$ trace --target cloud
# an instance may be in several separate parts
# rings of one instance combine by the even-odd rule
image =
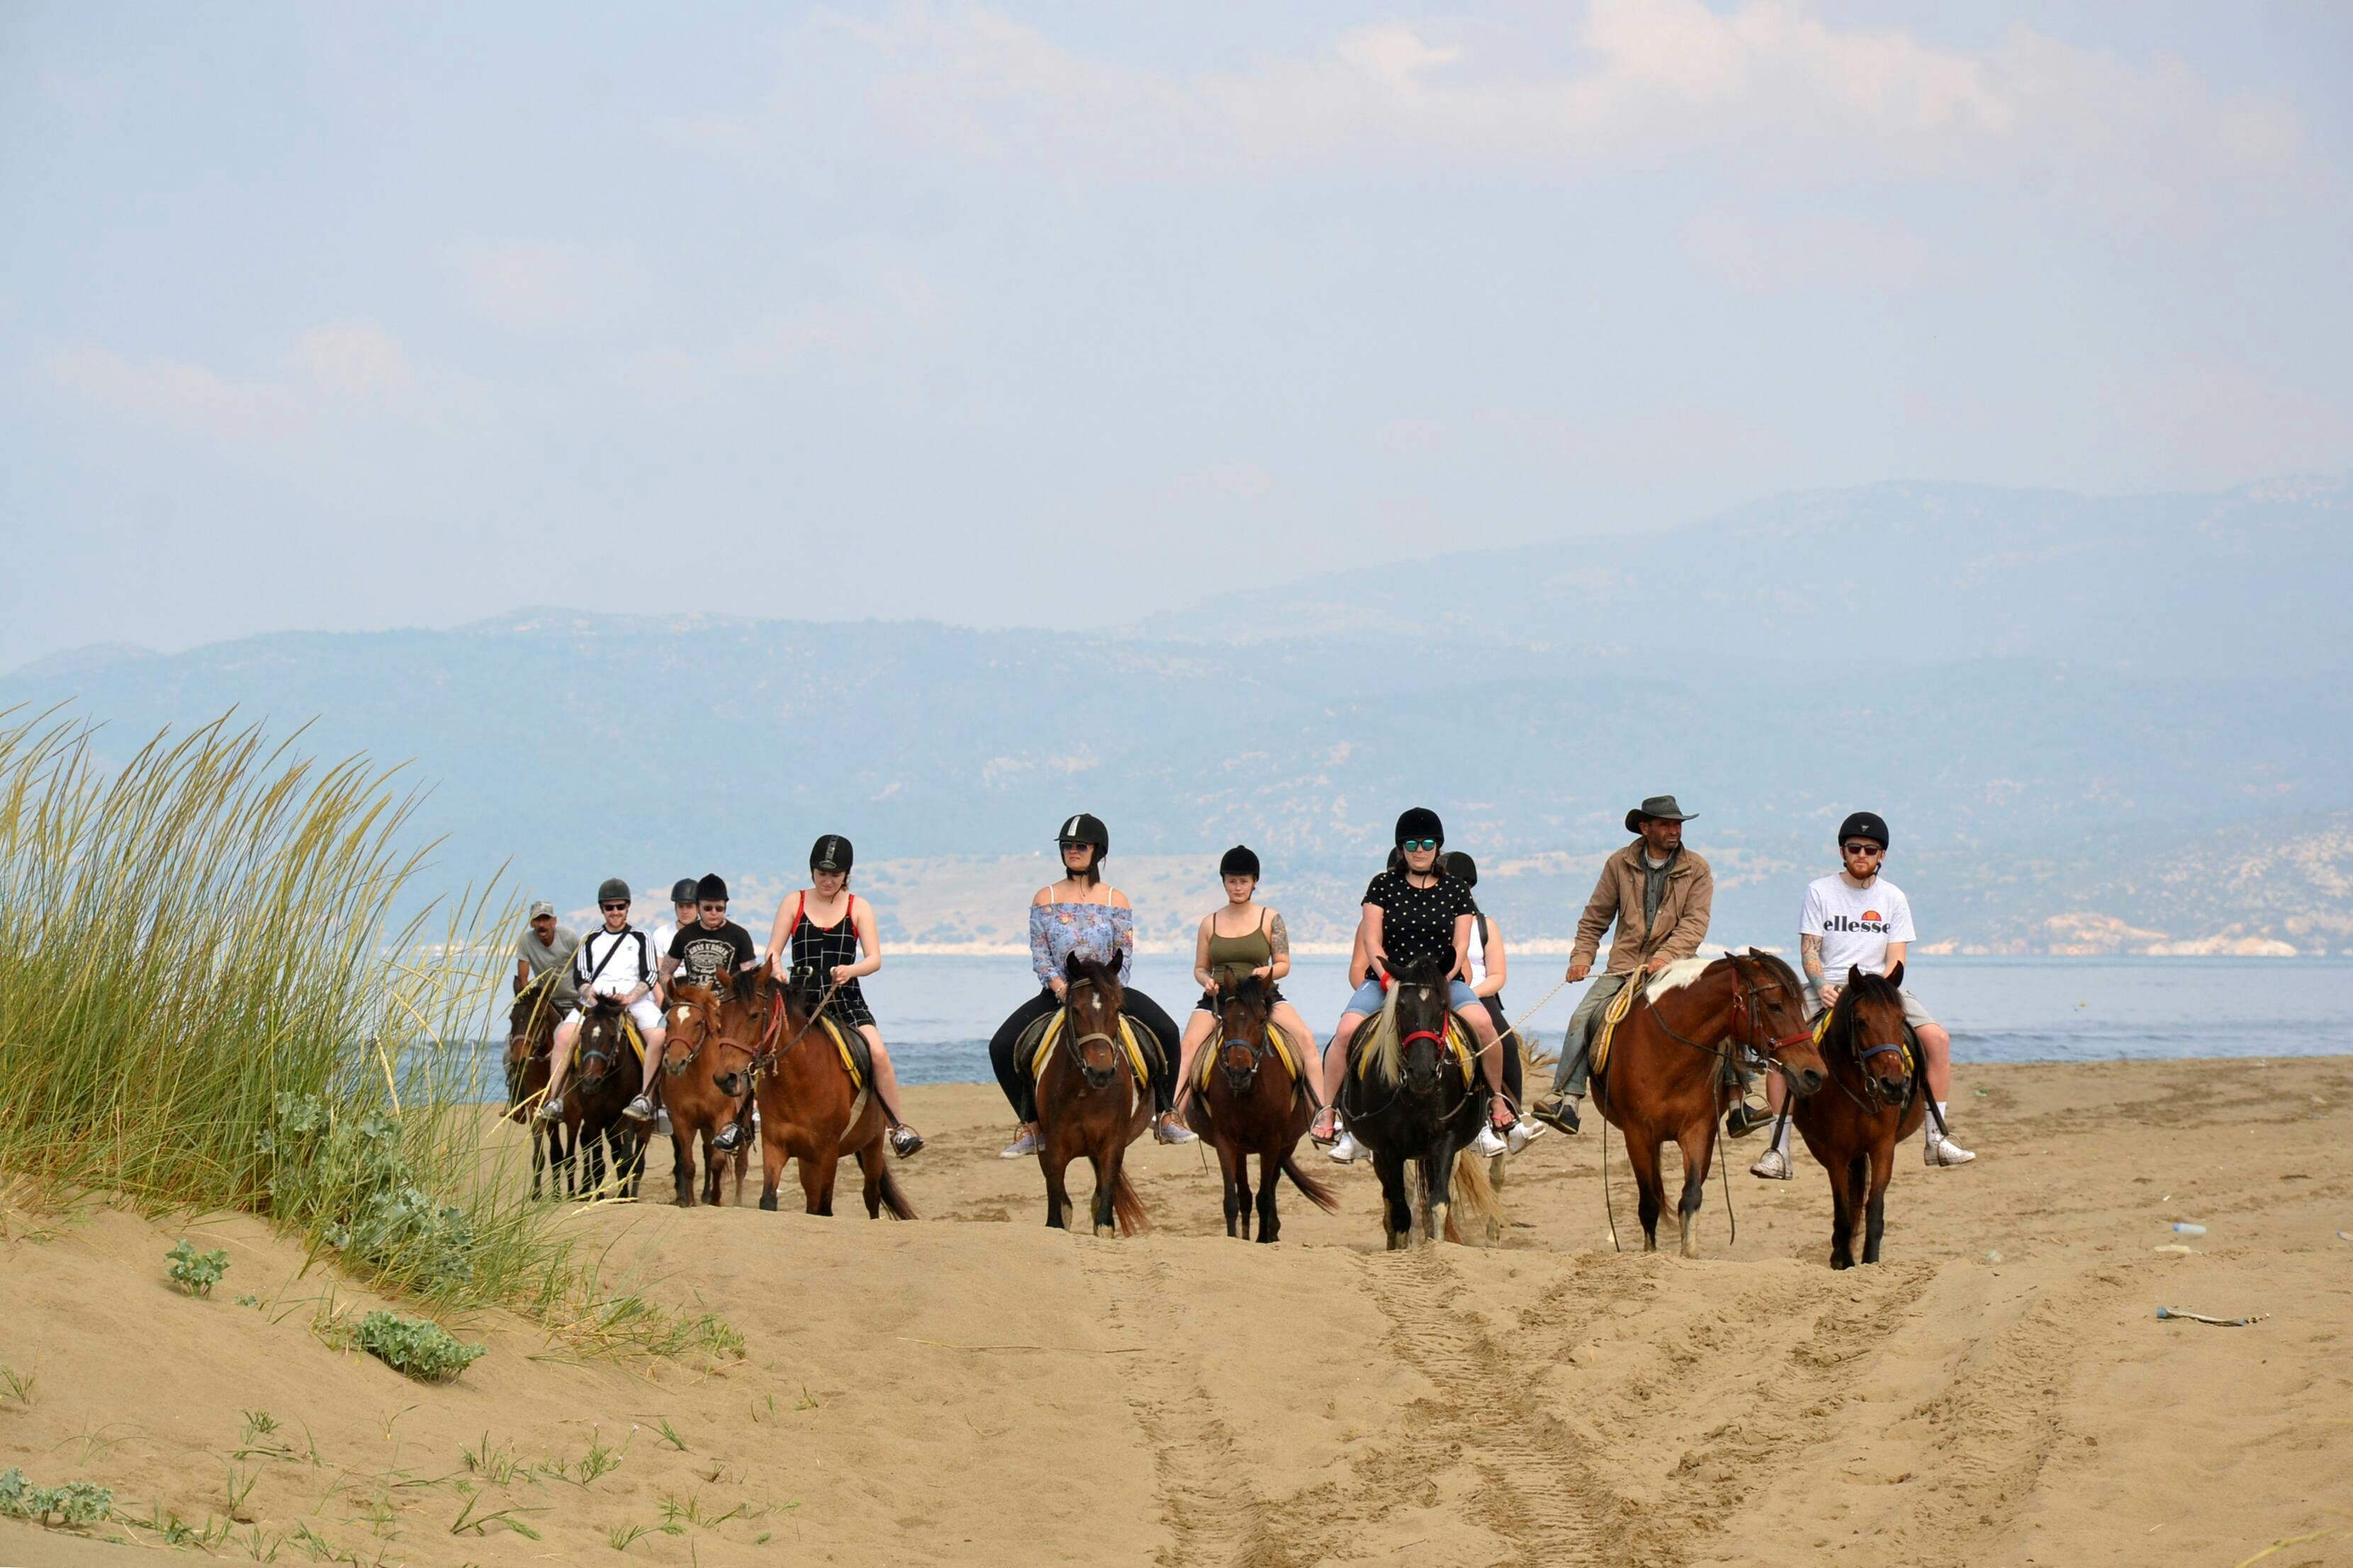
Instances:
[[[1897,292],[1923,286],[1952,269],[1952,259],[1921,237],[1904,228],[1868,220],[1830,216],[1765,222],[1713,211],[1694,217],[1683,231],[1685,248],[1738,289],[1750,294],[1771,294],[1811,287],[1835,286]]]
[[[356,318],[330,321],[304,331],[296,341],[294,355],[297,363],[321,389],[345,396],[373,396],[406,391],[415,379],[412,368],[402,345],[388,332],[373,321]]]
[[[435,258],[467,309],[486,322],[519,333],[570,332],[607,325],[634,310],[644,292],[641,270],[631,255],[620,248],[564,242],[473,237],[441,246]]]
[[[82,345],[52,352],[38,363],[43,378],[58,391],[93,411],[142,423],[159,423],[212,437],[260,436],[284,432],[300,418],[300,403],[285,388],[267,383],[239,381],[194,363],[163,358],[134,360],[102,345]]]

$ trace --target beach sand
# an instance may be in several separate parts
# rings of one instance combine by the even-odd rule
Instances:
[[[1222,1564],[2242,1563],[2277,1542],[2328,1531],[2262,1558],[2272,1568],[2353,1559],[2353,1058],[1964,1068],[1954,1122],[1976,1165],[1925,1171],[1916,1138],[1900,1152],[1883,1265],[1831,1272],[1826,1177],[1801,1152],[1798,1181],[1766,1184],[1745,1174],[1761,1140],[1732,1146],[1737,1243],[1712,1180],[1697,1262],[1610,1248],[1595,1137],[1548,1136],[1513,1163],[1504,1245],[1381,1252],[1372,1173],[1330,1167],[1345,1207],[1326,1217],[1286,1188],[1280,1246],[1226,1240],[1213,1157],[1139,1143],[1130,1158],[1157,1228],[1124,1241],[1047,1231],[1037,1165],[994,1158],[1011,1129],[993,1087],[917,1089],[910,1108],[932,1145],[901,1172],[923,1223],[836,1218],[642,1205],[580,1209],[572,1223],[665,1302],[716,1310],[743,1331],[748,1354],[725,1365],[581,1359],[522,1321],[493,1314],[468,1326],[491,1352],[452,1384],[424,1387],[311,1336],[312,1297],[370,1300],[249,1219],[163,1223],[99,1207],[5,1244],[3,1361],[33,1386],[0,1402],[0,1467],[110,1485],[123,1513],[235,1526],[219,1556],[448,1564],[819,1562]],[[0,1563],[109,1563],[125,1550],[6,1522]],[[227,1280],[201,1301],[168,1287],[161,1254],[183,1234],[233,1255]],[[1637,1245],[1630,1182],[1612,1134],[1620,1235]],[[2264,1321],[2240,1329],[2157,1320],[2159,1304]],[[584,1484],[580,1463],[601,1445],[622,1459]],[[647,1192],[667,1194],[665,1152]]]

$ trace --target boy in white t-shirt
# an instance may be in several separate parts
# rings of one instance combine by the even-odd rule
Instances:
[[[1856,812],[1841,825],[1839,837],[1843,869],[1809,884],[1800,918],[1800,947],[1810,1004],[1816,1014],[1833,1006],[1851,970],[1884,975],[1901,963],[1915,932],[1905,894],[1881,875],[1889,836],[1884,821],[1874,813]],[[1907,986],[1902,990],[1905,1016],[1919,1041],[1928,1083],[1938,1113],[1925,1127],[1924,1157],[1930,1168],[1966,1164],[1976,1156],[1939,1131],[1950,1092],[1950,1038]],[[1778,1120],[1773,1143],[1751,1168],[1759,1178],[1788,1180],[1791,1175],[1788,1121]],[[1778,1116],[1787,1097],[1782,1080],[1775,1074],[1767,1081],[1768,1104]]]

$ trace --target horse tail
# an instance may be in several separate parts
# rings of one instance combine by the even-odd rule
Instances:
[[[913,1220],[919,1217],[887,1163],[880,1177],[880,1194],[882,1205],[894,1220]]]
[[[1123,1168],[1113,1190],[1113,1205],[1119,1229],[1123,1236],[1131,1236],[1151,1227],[1148,1215],[1136,1191]]]
[[[1460,1235],[1451,1234],[1456,1215],[1464,1212],[1483,1229],[1501,1219],[1500,1201],[1490,1175],[1490,1162],[1466,1146],[1456,1153],[1451,1187],[1453,1203],[1449,1213],[1450,1240],[1461,1241]]]
[[[1327,1186],[1300,1167],[1294,1153],[1286,1153],[1282,1158],[1281,1169],[1307,1199],[1326,1212],[1337,1212],[1340,1205],[1335,1194]]]

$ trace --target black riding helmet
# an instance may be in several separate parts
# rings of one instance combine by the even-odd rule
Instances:
[[[1261,877],[1261,863],[1257,854],[1245,846],[1238,845],[1225,852],[1219,863],[1219,877],[1246,876],[1255,879]]]
[[[628,901],[632,896],[628,886],[623,879],[608,878],[600,884],[597,893],[598,905],[614,901]]]
[[[727,885],[717,873],[710,873],[699,879],[695,885],[695,895],[697,902],[726,903],[729,899]]]
[[[1889,832],[1884,820],[1877,814],[1866,811],[1858,811],[1849,815],[1840,827],[1835,842],[1842,848],[1844,843],[1852,837],[1875,841],[1883,852],[1889,846]]]
[[[670,892],[670,900],[673,905],[684,905],[696,903],[698,895],[698,879],[688,876],[675,882]]]
[[[811,847],[808,868],[848,874],[852,869],[854,856],[851,842],[838,835],[828,834],[819,837]]]
[[[1449,877],[1464,884],[1466,888],[1475,887],[1478,878],[1476,863],[1468,853],[1451,850],[1444,855],[1442,862],[1445,872]]]
[[[1409,839],[1433,839],[1442,847],[1445,835],[1440,819],[1435,812],[1426,807],[1417,806],[1405,811],[1397,820],[1393,842],[1400,846]]]
[[[1058,845],[1076,843],[1090,845],[1095,849],[1094,864],[1099,865],[1108,853],[1108,831],[1103,821],[1093,815],[1082,812],[1072,816],[1062,823],[1057,834]]]

